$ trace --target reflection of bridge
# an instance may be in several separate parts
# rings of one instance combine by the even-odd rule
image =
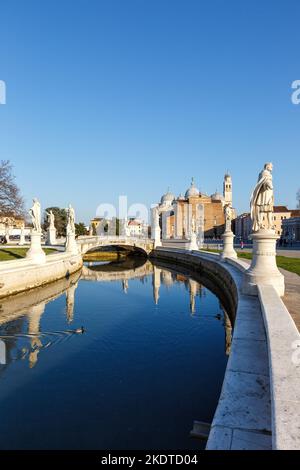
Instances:
[[[141,278],[153,273],[153,266],[151,262],[147,262],[139,267],[122,271],[121,270],[117,271],[103,271],[90,269],[88,265],[84,265],[81,272],[81,279],[85,280],[102,281],[115,281],[122,280],[120,281],[127,280],[137,278]]]
[[[107,246],[117,246],[131,250],[135,250],[148,254],[154,249],[154,241],[150,239],[146,238],[135,238],[120,236],[111,236],[81,236],[77,239],[77,243],[80,253],[83,254],[87,253],[88,251]]]

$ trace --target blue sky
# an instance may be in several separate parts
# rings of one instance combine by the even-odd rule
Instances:
[[[7,83],[7,104],[0,106],[0,159],[10,159],[28,206],[36,195],[44,207],[55,205],[64,207],[70,202],[75,206],[79,219],[88,222],[101,202],[117,203],[118,194],[127,194],[129,204],[137,202],[149,205],[157,201],[168,186],[176,195],[185,191],[194,175],[198,187],[209,194],[222,189],[223,174],[228,169],[233,176],[234,204],[239,212],[247,210],[251,191],[264,161],[273,161],[276,203],[294,207],[296,191],[300,185],[300,107],[291,103],[291,83],[300,78],[299,46],[300,42],[300,4],[298,0],[205,0],[31,0],[12,0],[0,3],[0,79]]]

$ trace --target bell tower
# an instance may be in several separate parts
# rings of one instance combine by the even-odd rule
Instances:
[[[225,202],[225,204],[229,204],[232,208],[232,180],[231,176],[227,172],[224,177],[223,189],[223,193]]]

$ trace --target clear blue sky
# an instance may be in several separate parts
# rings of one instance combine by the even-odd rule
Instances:
[[[18,182],[29,206],[32,196],[37,196],[44,207],[52,205],[65,207],[70,201],[77,210],[78,218],[87,222],[95,213],[96,207],[103,202],[115,203],[119,194],[128,194],[129,203],[140,202],[148,205],[157,201],[168,186],[177,195],[189,186],[191,176],[195,177],[197,186],[209,194],[222,188],[223,173],[228,169],[233,176],[234,204],[239,212],[247,210],[250,193],[264,161],[273,161],[276,203],[294,207],[296,191],[300,185],[300,106],[291,104],[291,83],[300,77],[300,2],[296,0],[87,0],[9,0],[0,4],[0,79],[7,83],[7,105],[0,105],[0,158],[12,160]]]

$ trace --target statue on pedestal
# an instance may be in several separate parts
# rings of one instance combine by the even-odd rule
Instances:
[[[274,203],[274,197],[272,177],[272,173],[273,167],[272,163],[266,163],[263,170],[259,173],[258,181],[253,191],[251,198],[250,204],[252,224],[252,229],[254,233],[261,229],[270,230],[274,229],[272,220]]]
[[[31,209],[29,211],[30,216],[31,216],[33,227],[33,231],[38,232],[36,233],[41,233],[41,207],[39,202],[36,197],[33,200],[33,205]]]
[[[276,234],[273,225],[273,211],[274,197],[272,177],[272,171],[273,167],[271,163],[266,163],[263,169],[259,175],[258,181],[253,191],[250,203],[253,234],[249,235],[253,242],[252,255],[252,259],[250,268],[244,272],[243,287],[243,293],[247,295],[258,295],[258,286],[263,285],[268,285],[275,289],[279,296],[283,296],[285,287],[284,284],[284,277],[278,269],[276,262],[276,242],[279,237]]]

